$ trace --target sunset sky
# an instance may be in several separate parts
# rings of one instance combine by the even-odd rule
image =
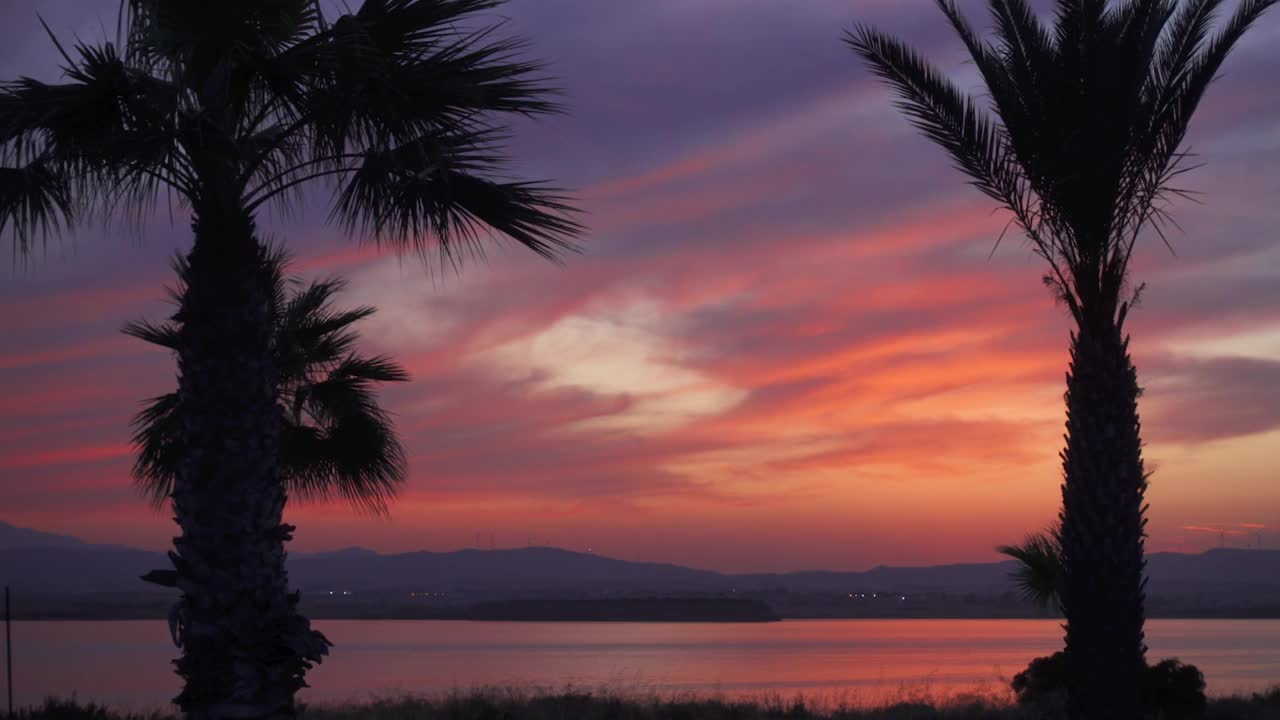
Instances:
[[[1069,321],[1040,282],[1043,267],[1013,234],[988,258],[1006,221],[892,106],[892,99],[839,40],[857,20],[903,35],[970,89],[974,72],[932,2],[921,0],[514,0],[501,11],[564,87],[569,115],[516,122],[510,149],[520,173],[573,188],[590,232],[562,269],[508,244],[455,273],[382,254],[325,224],[327,194],[319,189],[295,216],[262,219],[299,257],[294,269],[309,278],[338,273],[351,281],[340,305],[373,304],[380,311],[360,326],[366,351],[390,353],[411,370],[414,381],[383,391],[410,457],[410,480],[387,520],[360,515],[343,505],[290,507],[299,549],[450,550],[469,546],[547,544],[621,557],[731,570],[843,569],[997,559],[992,547],[1046,525],[1057,514]],[[1280,546],[1280,59],[1280,12],[1272,12],[1242,43],[1205,101],[1188,141],[1204,166],[1183,179],[1204,203],[1179,202],[1173,256],[1153,236],[1138,251],[1135,277],[1149,286],[1130,322],[1151,480],[1149,549],[1196,551],[1219,544]],[[142,400],[175,387],[173,358],[117,331],[126,319],[164,319],[170,255],[190,247],[190,227],[162,204],[139,236],[87,225],[0,274],[0,520],[103,542],[162,549],[177,532],[168,513],[153,513],[130,486],[129,418]],[[0,78],[56,79],[56,52],[39,27],[36,7],[59,35],[95,41],[114,28],[117,0],[8,0],[0,11]],[[976,22],[987,19],[977,1],[965,3]]]

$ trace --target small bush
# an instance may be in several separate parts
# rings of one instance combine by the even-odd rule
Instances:
[[[1161,713],[1161,717],[1171,720],[1194,720],[1205,717],[1206,702],[1204,675],[1193,665],[1180,663],[1176,658],[1170,658],[1148,667],[1144,676],[1143,697],[1144,706],[1150,711]]]
[[[1193,665],[1182,663],[1175,658],[1170,658],[1148,667],[1143,677],[1142,700],[1147,715],[1165,720],[1197,720],[1205,716],[1206,698],[1203,674]],[[1060,710],[1064,705],[1067,673],[1065,653],[1060,651],[1050,656],[1035,658],[1025,670],[1015,675],[1011,683],[1019,705],[1044,710]]]
[[[1038,708],[1049,706],[1060,706],[1064,699],[1067,673],[1065,653],[1060,651],[1050,656],[1034,658],[1025,670],[1015,675],[1011,684],[1019,705]]]

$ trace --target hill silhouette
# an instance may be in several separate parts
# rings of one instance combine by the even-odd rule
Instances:
[[[660,563],[635,562],[550,547],[387,554],[356,547],[331,552],[290,554],[289,567],[292,583],[308,594],[440,592],[482,598],[517,596],[764,592],[839,593],[880,591],[993,595],[1009,592],[1012,561],[915,567],[880,566],[863,572],[831,572],[825,571],[731,574]],[[163,553],[124,547],[84,543],[74,537],[45,533],[0,522],[0,581],[34,594],[168,592],[137,580],[145,572],[169,566]],[[1197,554],[1153,553],[1148,557],[1149,593],[1153,595],[1236,595],[1264,602],[1280,602],[1280,551],[1225,548]]]

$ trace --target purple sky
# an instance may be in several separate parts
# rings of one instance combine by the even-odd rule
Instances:
[[[499,546],[543,542],[626,557],[743,571],[993,559],[992,547],[1047,524],[1057,510],[1068,321],[1040,284],[1041,264],[1016,237],[987,257],[1005,221],[901,116],[839,38],[856,20],[903,35],[970,89],[974,72],[931,2],[886,0],[775,2],[740,0],[515,0],[501,10],[567,90],[568,116],[517,122],[511,147],[519,173],[573,187],[590,229],[583,253],[558,269],[519,249],[502,247],[454,275],[374,253],[325,223],[327,195],[317,191],[297,214],[264,222],[300,256],[295,270],[306,276],[340,273],[352,282],[340,303],[380,308],[361,328],[368,351],[392,353],[413,371],[414,382],[385,391],[411,457],[411,479],[389,521],[360,516],[341,505],[290,509],[302,550],[359,544],[387,551],[465,547],[494,531]],[[1149,286],[1131,325],[1152,478],[1151,548],[1195,550],[1221,542],[1280,544],[1280,489],[1275,470],[1280,437],[1280,104],[1280,13],[1272,13],[1241,44],[1206,100],[1187,143],[1206,165],[1185,178],[1204,203],[1178,203],[1174,257],[1153,237],[1138,252],[1136,275]],[[151,512],[129,486],[128,419],[141,400],[174,387],[172,359],[116,332],[125,319],[164,317],[169,255],[189,247],[189,228],[163,211],[138,234],[85,226],[5,272],[0,291],[0,520],[97,540],[161,548],[175,532],[168,514]],[[9,0],[0,11],[0,77],[56,78],[56,53],[36,20],[36,7],[59,35],[95,41],[114,30],[116,0]],[[975,21],[986,21],[978,2],[965,3]]]

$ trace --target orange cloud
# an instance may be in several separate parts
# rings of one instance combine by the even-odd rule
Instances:
[[[1245,531],[1228,528],[1209,526],[1186,525],[1180,527],[1181,530],[1194,533],[1206,533],[1231,536],[1242,536],[1246,535]]]

